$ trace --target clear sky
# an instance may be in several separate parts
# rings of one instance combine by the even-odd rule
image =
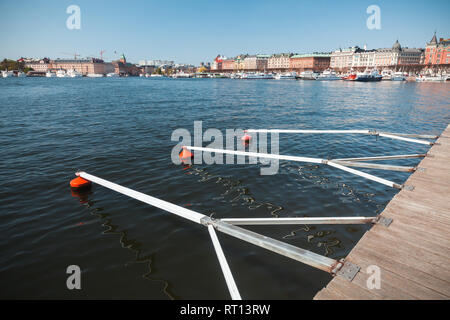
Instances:
[[[300,0],[139,0],[120,1],[92,0],[0,0],[0,58],[38,57],[71,58],[67,53],[77,52],[83,56],[99,56],[100,50],[106,50],[103,57],[107,60],[117,59],[122,52],[133,63],[143,59],[167,59],[182,63],[197,64],[202,61],[211,61],[218,54],[233,56],[242,53],[259,53],[331,51],[343,47],[367,44],[367,48],[391,47],[397,38],[403,47],[424,47],[436,29],[438,37],[450,38],[450,0],[316,0],[312,1]],[[66,10],[69,5],[78,5],[81,10],[81,30],[69,30],[66,26],[67,15]],[[381,30],[369,30],[365,24],[369,15],[365,12],[369,5],[378,5],[381,10]]]

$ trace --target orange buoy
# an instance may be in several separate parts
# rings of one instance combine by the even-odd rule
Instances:
[[[245,142],[249,142],[250,141],[252,137],[250,135],[246,134],[240,139]]]
[[[192,153],[185,147],[183,147],[181,152],[180,152],[179,156],[181,160],[185,160],[192,159],[194,157],[193,153]]]
[[[70,181],[70,184],[71,188],[78,189],[84,188],[88,188],[91,186],[91,182],[87,180],[80,177],[78,177]]]

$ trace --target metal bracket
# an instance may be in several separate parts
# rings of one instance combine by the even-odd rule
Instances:
[[[342,267],[337,271],[336,275],[340,276],[347,280],[351,282],[359,271],[360,271],[361,268],[358,266],[348,261],[341,260],[343,263]]]
[[[381,215],[378,215],[375,219],[374,223],[382,225],[386,227],[390,227],[389,226],[393,221],[393,219],[392,218],[388,218]]]
[[[422,172],[426,171],[426,168],[422,167],[416,167],[416,171]]]
[[[414,190],[414,186],[410,185],[404,185],[403,188],[404,189],[408,191],[413,191]]]

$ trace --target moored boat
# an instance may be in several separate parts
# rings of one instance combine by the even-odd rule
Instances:
[[[396,72],[391,76],[391,80],[394,81],[405,81],[406,79],[406,78],[402,72]]]
[[[85,76],[92,78],[99,78],[103,77],[103,74],[97,74],[93,73],[95,74],[90,73],[92,74],[88,74]]]
[[[56,77],[56,74],[49,71],[47,71],[45,75],[45,76],[49,78],[54,77]]]
[[[5,70],[7,71],[2,71],[2,77],[5,78],[10,77],[14,74],[12,73],[14,72],[10,71]]]
[[[297,75],[297,73],[295,72],[290,72],[286,73],[280,73],[275,75],[275,79],[280,80],[289,80],[296,79]]]
[[[66,76],[73,78],[78,77],[82,77],[82,74],[79,72],[73,69],[72,70],[68,70],[66,74],[68,75]]]
[[[67,75],[65,71],[61,69],[59,70],[57,70],[56,75],[56,77],[61,78],[67,77]]]
[[[378,73],[379,72],[375,69],[370,72],[366,70],[365,72],[361,73],[357,73],[357,77],[356,77],[355,81],[366,82],[374,82],[381,81],[383,77]]]
[[[298,78],[304,80],[316,80],[319,74],[314,72],[310,70],[305,71],[301,72]]]
[[[119,77],[119,74],[115,73],[109,73],[105,76],[110,77]]]
[[[336,75],[335,71],[329,69],[324,71],[323,72],[323,73],[319,75],[316,79],[316,80],[323,81],[328,81],[341,80],[341,78],[340,77]]]

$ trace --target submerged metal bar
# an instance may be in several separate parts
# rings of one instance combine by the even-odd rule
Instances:
[[[390,134],[382,133],[381,132],[377,134],[382,137],[388,137],[388,138],[400,140],[404,141],[411,142],[428,145],[432,145],[435,143],[423,140],[414,139],[398,136]]]
[[[311,130],[281,129],[246,129],[248,130],[244,130],[244,132],[253,133],[294,133],[315,134],[329,134],[327,133],[336,134],[368,134],[371,132],[368,130]]]
[[[408,134],[381,132],[374,130],[312,130],[278,129],[248,129],[244,132],[253,133],[292,133],[315,134],[365,134],[374,135],[400,140],[422,144],[433,145],[434,143],[429,141],[407,138],[408,137],[417,137],[434,139],[438,138],[436,136],[428,135]]]
[[[400,166],[392,165],[379,164],[363,162],[341,161],[343,160],[331,160],[335,163],[338,163],[346,166],[355,167],[371,168],[374,169],[389,170],[393,171],[410,172],[415,171],[415,168],[413,167]]]
[[[272,154],[258,153],[238,151],[221,149],[208,148],[198,147],[194,147],[186,146],[187,149],[192,150],[196,150],[200,151],[221,153],[254,157],[274,159],[296,161],[301,162],[318,163],[327,164],[337,168],[366,178],[389,186],[395,188],[401,189],[402,186],[391,181],[381,178],[375,176],[358,170],[352,169],[337,163],[333,163],[331,160],[327,160],[316,158],[301,157]]]
[[[231,154],[241,156],[246,156],[259,158],[263,158],[283,160],[303,162],[314,163],[321,163],[325,160],[318,158],[302,157],[294,156],[290,156],[274,154],[259,153],[251,152],[238,151],[222,149],[206,148],[202,147],[198,147],[186,146],[187,150],[194,150],[207,152],[211,152],[227,154]]]
[[[76,175],[81,177],[85,179],[98,184],[115,191],[126,195],[130,197],[141,201],[169,212],[184,218],[200,224],[201,219],[206,216],[197,212],[187,209],[171,203],[145,194],[134,190],[111,182],[84,172],[77,172]]]
[[[208,230],[215,250],[226,282],[229,291],[231,296],[232,300],[242,300],[238,289],[230,269],[218,239],[213,226],[208,224]]]
[[[398,159],[417,158],[424,157],[427,155],[425,154],[412,154],[408,155],[402,155],[384,156],[366,157],[350,158],[346,158],[332,159],[332,161],[360,161],[379,160],[387,160]]]
[[[291,225],[314,224],[359,224],[372,223],[376,222],[376,217],[325,217],[313,218],[307,217],[303,218],[292,217],[288,218],[224,218],[219,220],[229,223],[233,225]]]
[[[119,185],[84,172],[77,172],[76,175],[95,183],[123,194],[177,215],[192,221],[206,226],[211,225],[219,231],[234,237],[298,261],[330,273],[334,275],[342,267],[342,263],[334,259],[319,255],[314,253],[271,238],[230,224],[219,220],[214,220],[207,216],[171,203],[150,196]]]
[[[403,185],[400,185],[391,181],[381,178],[375,176],[358,170],[353,169],[331,161],[328,161],[327,164],[334,167],[363,177],[380,183],[389,186],[393,188],[401,189]]]
[[[292,245],[286,243],[233,225],[219,220],[214,220],[206,216],[202,221],[205,225],[211,224],[219,231],[234,237],[284,256],[330,273],[335,274],[339,262],[338,261]]]

